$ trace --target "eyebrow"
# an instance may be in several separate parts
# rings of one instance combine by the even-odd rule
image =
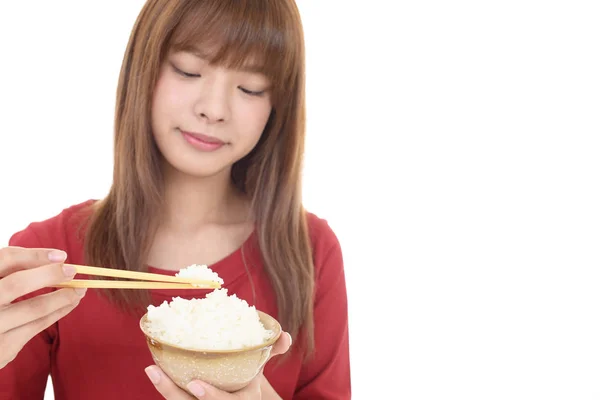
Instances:
[[[250,63],[242,66],[239,70],[243,72],[252,73],[264,73],[264,69],[259,65]],[[207,53],[203,52],[200,48],[193,48],[192,49],[184,50],[187,52],[206,62],[210,59]]]

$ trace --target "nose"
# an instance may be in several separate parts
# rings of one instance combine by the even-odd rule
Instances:
[[[228,119],[230,111],[227,89],[225,82],[220,82],[216,79],[210,80],[206,79],[200,90],[198,98],[195,105],[195,111],[196,115],[210,124],[222,122]]]

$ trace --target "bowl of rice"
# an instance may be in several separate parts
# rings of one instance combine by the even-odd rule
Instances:
[[[165,301],[158,306],[148,305],[148,312],[140,319],[140,327],[145,336],[153,360],[178,386],[187,391],[187,384],[193,380],[201,380],[225,391],[232,392],[242,389],[254,379],[264,366],[270,355],[272,347],[281,334],[281,327],[277,320],[265,313],[260,311],[235,295],[228,295],[227,289],[220,288],[208,293],[205,298],[184,299],[176,296],[169,302]]]

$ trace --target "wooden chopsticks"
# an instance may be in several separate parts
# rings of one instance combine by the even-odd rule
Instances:
[[[216,289],[221,287],[220,282],[201,280],[197,280],[144,272],[129,271],[71,264],[64,264],[74,267],[77,274],[84,274],[94,276],[102,276],[132,279],[131,281],[107,280],[82,280],[76,279],[53,286],[60,288],[109,288],[132,289]]]

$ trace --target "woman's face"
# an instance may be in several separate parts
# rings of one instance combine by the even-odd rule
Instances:
[[[163,63],[155,89],[152,107],[152,127],[155,140],[160,151],[168,163],[176,170],[195,177],[206,177],[229,171],[233,164],[248,154],[257,144],[268,120],[272,107],[270,96],[270,83],[264,75],[251,70],[233,70],[209,64],[199,53],[185,52],[171,52]]]

